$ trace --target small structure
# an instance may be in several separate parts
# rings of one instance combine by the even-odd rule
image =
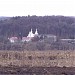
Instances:
[[[55,35],[49,34],[43,34],[41,35],[44,40],[45,40],[45,39],[50,41],[53,42],[57,41],[57,37]]]
[[[66,43],[75,43],[75,39],[60,39],[61,42]]]
[[[18,41],[18,38],[16,37],[11,37],[9,38],[8,38],[11,43],[14,43]]]
[[[22,37],[22,42],[26,42],[24,41],[28,42],[31,41],[31,38],[27,37]]]
[[[49,38],[51,39],[55,42],[57,39],[55,35],[48,34],[50,35],[46,35],[48,39]]]

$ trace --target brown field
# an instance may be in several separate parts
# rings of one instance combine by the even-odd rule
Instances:
[[[62,66],[71,67],[75,67],[75,51],[71,51],[65,50],[67,51],[55,50],[57,51],[53,50],[50,50],[46,51],[0,51],[0,65],[3,66],[9,66],[10,65],[21,66],[19,67],[23,66],[38,67],[57,67],[55,66],[60,67],[64,67]]]

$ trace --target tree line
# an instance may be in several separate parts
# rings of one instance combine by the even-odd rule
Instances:
[[[25,16],[19,17],[21,16],[15,16],[17,17],[12,17],[8,19],[9,18],[2,20],[0,20],[0,36],[6,37],[15,36],[27,36],[27,35],[32,27],[33,31],[34,32],[37,27],[39,34],[53,34],[62,38],[74,38],[75,34],[75,18],[71,17],[59,16]]]
[[[67,39],[66,38],[70,39],[74,39],[75,37],[75,18],[73,17],[57,16],[39,16],[33,15],[35,16],[21,16],[23,17],[19,16],[13,17],[2,19],[0,19],[0,50],[7,50],[5,49],[11,50],[9,49],[13,50],[17,49],[18,50],[26,49],[30,50],[31,48],[35,48],[32,50],[38,49],[36,50],[40,50],[44,49],[42,50],[51,49],[59,49],[64,50],[69,49],[67,50],[72,49],[74,49],[74,45],[70,44],[66,44],[64,45],[60,42],[59,41],[54,43],[37,42],[35,43],[37,44],[31,43],[26,43],[22,45],[23,44],[17,44],[13,45],[15,44],[10,44],[9,39],[8,41],[8,37],[17,36],[19,38],[26,36],[27,36],[31,28],[33,29],[33,33],[34,33],[36,28],[37,28],[39,34],[51,34],[55,35],[59,38],[63,38]],[[31,46],[33,47],[30,47]]]

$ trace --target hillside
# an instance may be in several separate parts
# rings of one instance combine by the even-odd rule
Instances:
[[[27,35],[31,28],[33,29],[33,33],[37,27],[39,34],[53,34],[62,38],[74,38],[75,34],[75,18],[74,17],[70,17],[58,16],[25,16],[21,17],[19,16],[17,17],[12,17],[9,19],[6,18],[6,19],[0,21],[0,36],[8,37],[11,36],[27,36]]]
[[[73,17],[57,16],[25,16],[19,17],[21,16],[17,16],[15,17],[10,17],[12,18],[7,17],[6,19],[6,17],[0,20],[0,50],[75,50],[75,43],[61,43],[61,42],[57,40],[56,42],[51,43],[49,39],[45,40],[47,41],[38,42],[40,41],[35,42],[25,43],[21,43],[11,44],[8,39],[8,37],[12,37],[15,36],[19,38],[24,37],[25,35],[25,38],[28,34],[31,28],[32,28],[34,34],[36,27],[37,29],[39,34],[51,34],[57,36],[57,38],[64,39],[74,39],[75,37],[75,18]]]

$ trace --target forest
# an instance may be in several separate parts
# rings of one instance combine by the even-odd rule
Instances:
[[[62,38],[74,38],[75,32],[75,18],[74,17],[70,17],[58,16],[25,16],[19,17],[21,16],[15,16],[17,17],[13,17],[9,18],[10,17],[0,20],[0,36],[6,37],[13,36],[27,36],[27,35],[31,28],[33,29],[33,33],[37,27],[39,34],[53,34]]]
[[[10,44],[9,40],[7,39],[8,37],[17,36],[19,38],[24,37],[25,35],[25,38],[28,34],[31,28],[33,29],[33,33],[37,27],[37,29],[39,34],[52,34],[58,37],[58,38],[65,39],[74,39],[75,37],[75,17],[61,16],[53,16],[55,15],[51,16],[40,16],[32,15],[34,16],[27,15],[29,16],[20,16],[10,17],[6,17],[0,18],[0,50],[7,50],[5,49],[10,50],[16,50],[14,49],[19,50],[26,49],[30,50],[30,49],[34,50],[36,49],[40,50],[53,49],[62,49],[60,50],[67,49],[74,49],[74,45],[66,43],[66,44],[63,45],[62,43],[58,41],[54,43],[40,42],[36,41],[38,42],[29,43],[25,44],[27,43],[21,44]],[[39,45],[40,43],[40,47]],[[33,46],[34,44],[34,48]],[[36,45],[38,46],[35,46]],[[37,47],[39,48],[36,48]]]

